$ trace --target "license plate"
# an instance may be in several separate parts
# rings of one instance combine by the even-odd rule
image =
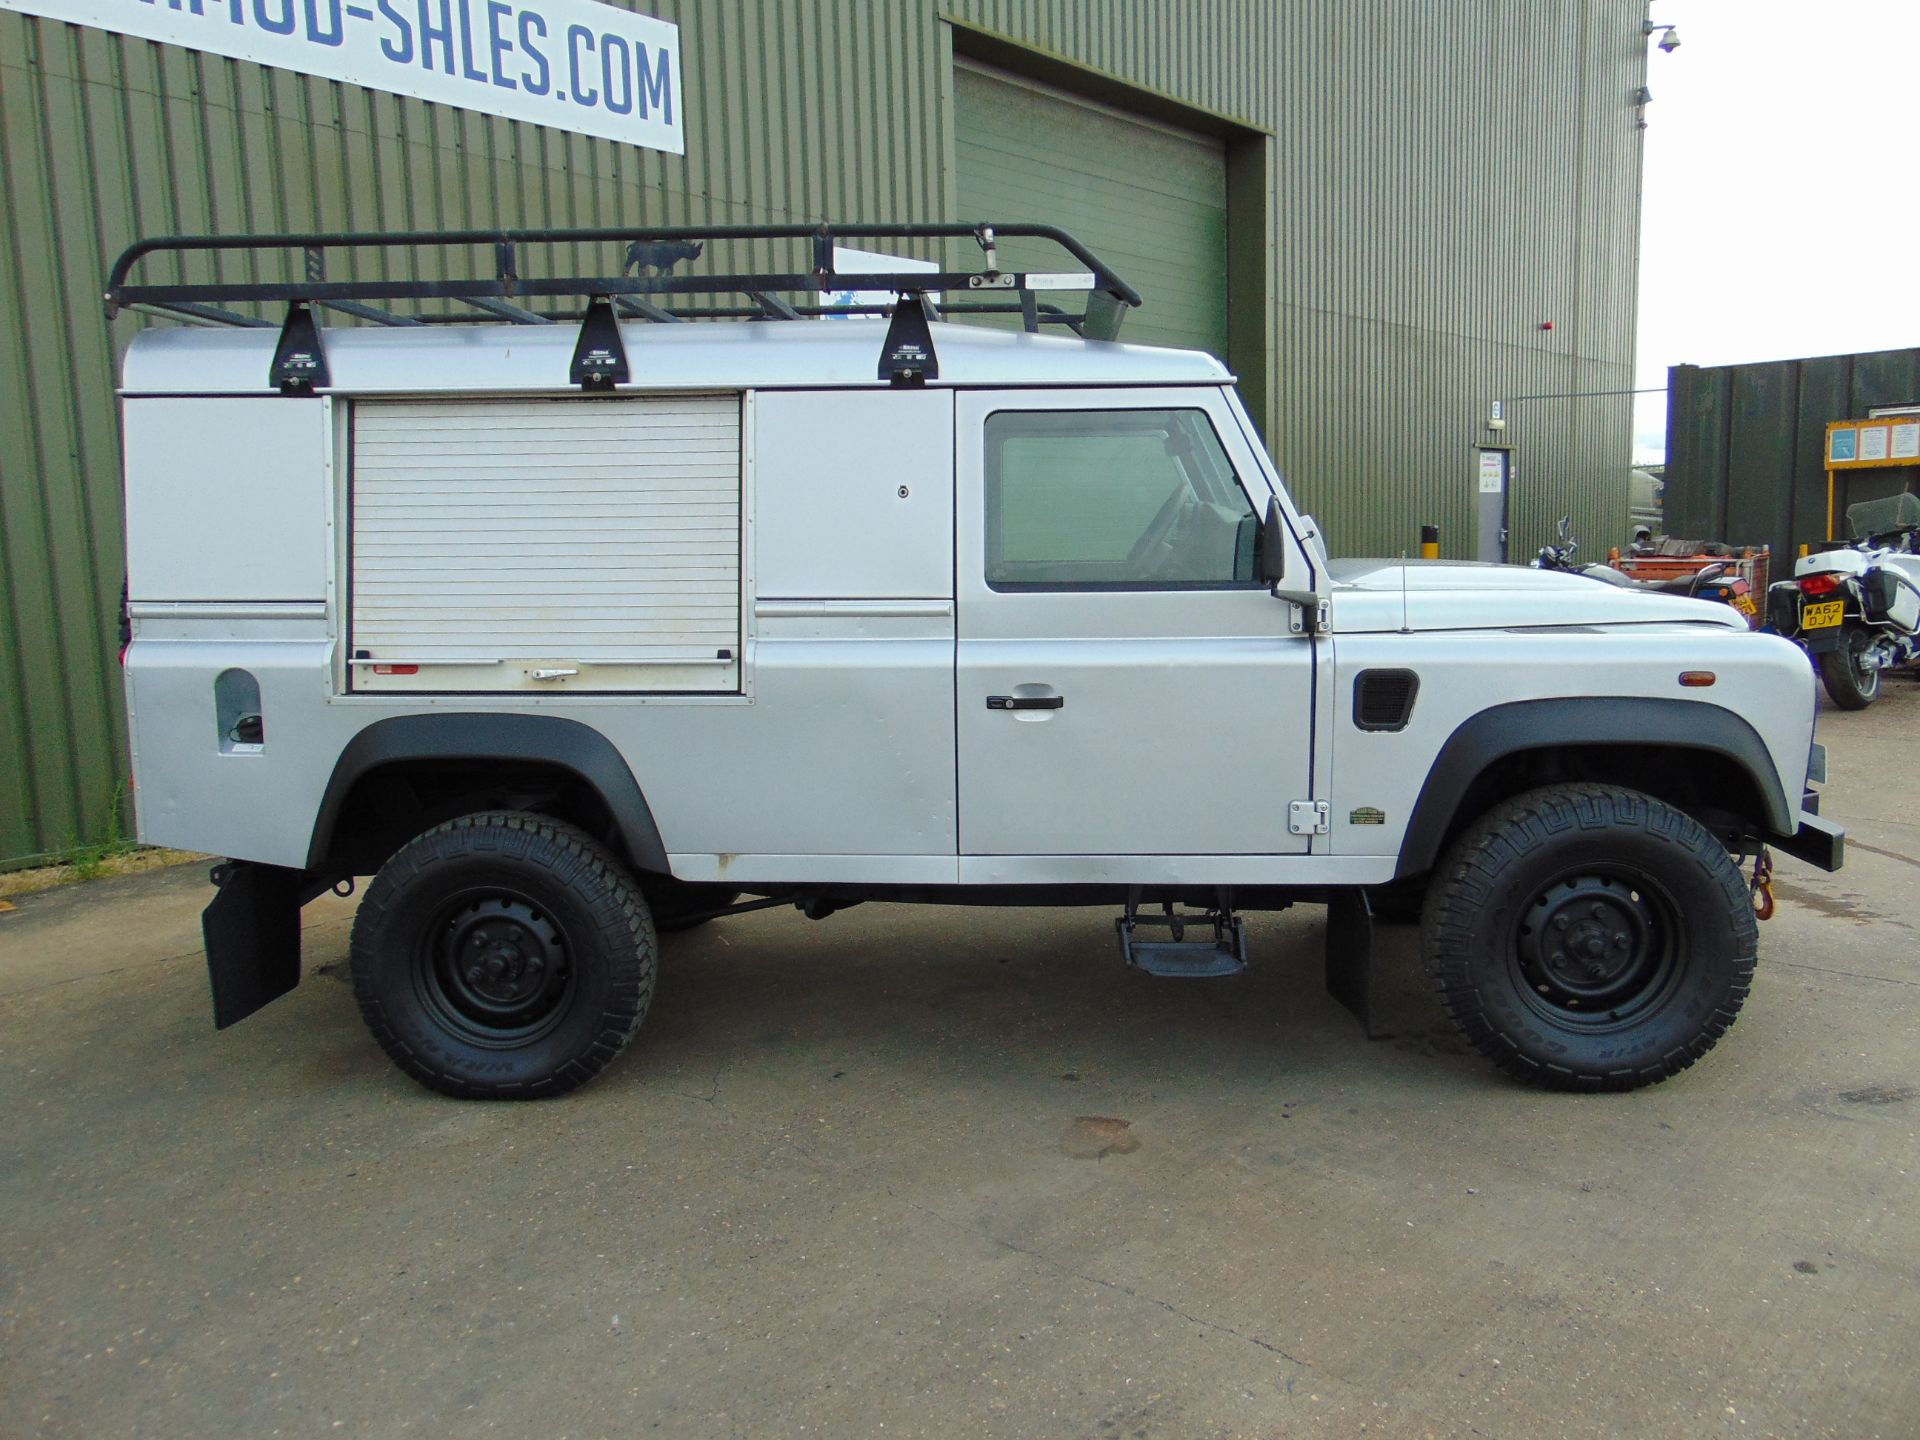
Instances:
[[[1730,603],[1737,611],[1751,619],[1757,617],[1758,611],[1757,605],[1749,593],[1735,593],[1732,597]]]
[[[1843,623],[1844,601],[1829,601],[1808,604],[1803,607],[1801,618],[1801,628],[1808,630],[1838,627]]]

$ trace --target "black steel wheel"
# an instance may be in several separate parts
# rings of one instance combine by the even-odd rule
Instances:
[[[1873,635],[1864,625],[1850,624],[1844,632],[1839,648],[1821,653],[1818,658],[1818,667],[1824,687],[1834,703],[1842,709],[1857,710],[1867,708],[1879,697],[1883,675],[1879,667],[1870,663],[1867,657]]]
[[[571,826],[534,814],[503,812],[462,817],[419,836],[390,859],[371,883],[355,920],[350,952],[355,993],[371,1032],[399,1067],[427,1086],[462,1098],[532,1098],[563,1093],[593,1077],[625,1047],[646,1012],[654,987],[655,939],[645,901],[620,862],[598,842]]]
[[[1430,887],[1421,934],[1426,965],[1447,1009],[1476,1048],[1507,1072],[1531,1083],[1568,1090],[1621,1090],[1665,1080],[1708,1052],[1734,1020],[1750,988],[1758,930],[1740,869],[1721,844],[1695,820],[1651,797],[1621,788],[1575,784],[1535,790],[1496,807],[1461,835]]]

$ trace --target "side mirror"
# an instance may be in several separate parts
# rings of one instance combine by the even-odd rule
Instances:
[[[1260,579],[1270,586],[1278,586],[1285,579],[1286,531],[1276,497],[1270,497],[1260,534]]]

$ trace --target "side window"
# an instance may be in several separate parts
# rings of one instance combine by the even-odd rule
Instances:
[[[1160,410],[1001,411],[987,417],[985,436],[986,581],[994,590],[1177,589],[1216,588],[1256,584],[1259,521],[1204,411]]]

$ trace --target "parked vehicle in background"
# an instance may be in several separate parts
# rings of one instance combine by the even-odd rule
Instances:
[[[1731,559],[1701,555],[1697,566],[1677,569],[1669,564],[1665,572],[1654,579],[1633,574],[1626,567],[1636,562],[1623,560],[1618,564],[1585,562],[1578,559],[1579,544],[1570,534],[1570,516],[1561,517],[1556,543],[1541,547],[1532,567],[1576,574],[1625,589],[1635,589],[1727,604],[1743,617],[1751,628],[1758,628],[1758,607],[1742,564]]]
[[[1629,532],[1635,545],[1664,534],[1664,466],[1633,467],[1629,472]]]
[[[1847,508],[1848,529],[1857,539],[1849,546],[1811,553],[1796,561],[1794,578],[1770,587],[1769,620],[1772,628],[1799,643],[1813,658],[1830,699],[1843,709],[1862,710],[1878,699],[1885,671],[1920,661],[1920,554],[1915,554],[1915,535],[1920,532],[1920,497],[1906,493],[1852,505]]]
[[[1767,546],[1731,546],[1720,542],[1700,541],[1661,535],[1634,543],[1624,554],[1610,551],[1609,564],[1637,582],[1703,578],[1703,589],[1709,583],[1715,592],[1702,596],[1734,605],[1757,630],[1763,623],[1762,609],[1771,571],[1771,554]]]
[[[1299,511],[1216,358],[1115,340],[1136,292],[1063,231],[982,224],[169,239],[133,247],[114,268],[107,302],[216,322],[137,334],[123,376],[132,639],[125,666],[142,839],[226,855],[205,920],[217,1025],[233,1024],[298,983],[300,904],[371,875],[351,939],[354,990],[372,1033],[406,1074],[458,1097],[555,1095],[591,1079],[634,1035],[654,993],[657,931],[775,904],[821,919],[861,902],[1111,906],[1124,962],[1169,979],[1232,975],[1247,964],[1243,911],[1327,904],[1327,987],[1365,1018],[1374,893],[1420,898],[1426,969],[1469,1043],[1513,1077],[1564,1090],[1623,1090],[1669,1078],[1713,1047],[1749,993],[1768,846],[1838,869],[1843,835],[1818,815],[1814,689],[1802,655],[1719,606],[1514,566],[1331,559],[1316,523]],[[846,283],[832,249],[850,239],[977,244],[981,268],[857,276],[865,318],[807,324]],[[995,232],[1054,240],[1074,268],[1030,275],[999,270]],[[355,280],[356,251],[406,253]],[[235,306],[285,304],[279,331]],[[320,328],[324,306],[369,323]]]

